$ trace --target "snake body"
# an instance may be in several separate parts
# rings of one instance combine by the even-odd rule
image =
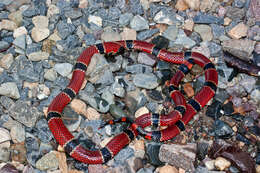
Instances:
[[[132,141],[136,136],[141,135],[150,140],[161,141],[166,141],[178,135],[181,131],[185,130],[185,126],[193,117],[196,113],[202,109],[215,94],[218,82],[218,74],[213,64],[208,58],[201,54],[196,52],[170,52],[164,49],[160,49],[155,45],[147,42],[134,40],[124,40],[126,41],[106,42],[97,44],[86,48],[78,58],[73,70],[73,74],[69,85],[59,94],[52,101],[48,108],[47,119],[49,127],[55,139],[64,149],[70,156],[82,162],[89,164],[101,164],[106,162],[113,158],[118,152]],[[104,54],[115,54],[123,50],[123,49],[128,50],[132,49],[142,51],[154,55],[161,60],[177,64],[180,64],[179,69],[175,74],[170,81],[169,88],[170,95],[176,106],[173,111],[165,115],[161,115],[153,113],[148,113],[139,117],[133,122],[130,121],[131,125],[121,133],[116,136],[104,147],[98,150],[92,151],[85,149],[73,135],[69,131],[63,123],[61,118],[64,107],[72,101],[79,91],[83,83],[85,73],[93,55],[97,53]],[[185,98],[178,89],[179,84],[185,75],[189,72],[193,65],[193,64],[197,64],[204,69],[205,77],[205,82],[203,87],[193,98],[186,102]],[[168,126],[164,130],[148,132],[144,130],[145,126]],[[127,122],[128,118],[124,117],[117,120],[117,122]],[[111,121],[112,125],[115,121]]]

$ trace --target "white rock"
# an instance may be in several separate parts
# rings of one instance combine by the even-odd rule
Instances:
[[[91,23],[91,22],[95,24],[100,27],[102,27],[102,18],[98,16],[90,15],[88,18],[88,22]]]
[[[11,53],[4,55],[0,60],[0,67],[4,68],[5,69],[9,69],[9,68],[13,62],[14,60],[12,59],[14,59],[12,54]]]
[[[35,26],[35,27],[44,28],[48,28],[49,21],[48,17],[44,16],[36,16],[32,18],[32,21]]]
[[[48,28],[41,28],[35,27],[32,29],[31,36],[35,42],[39,42],[43,40],[49,36],[50,32]]]
[[[103,32],[101,36],[101,39],[106,42],[113,41],[117,41],[122,40],[121,35],[119,33],[112,31],[108,32]]]
[[[20,97],[19,91],[17,87],[16,83],[12,82],[7,82],[0,85],[0,95],[8,96],[8,97],[16,99],[19,99]]]
[[[222,157],[218,157],[215,161],[215,166],[218,170],[222,171],[230,167],[231,166],[231,162]]]
[[[52,4],[51,4],[48,9],[47,13],[47,17],[50,17],[56,14],[60,14],[58,13],[60,12],[58,7]]]
[[[0,127],[0,143],[7,142],[5,141],[10,141],[11,139],[11,137],[9,131],[7,129]]]
[[[20,36],[25,34],[26,36],[27,32],[27,29],[23,26],[21,27],[20,27],[14,30],[13,35],[14,38],[16,38]]]
[[[44,78],[48,80],[53,81],[57,78],[57,72],[53,69],[49,69],[45,71]]]
[[[49,55],[49,53],[40,51],[38,52],[34,52],[28,55],[28,59],[32,61],[39,61],[48,59]]]
[[[71,72],[73,67],[71,64],[67,63],[58,63],[60,64],[55,64],[54,69],[58,73],[64,77],[68,76]]]

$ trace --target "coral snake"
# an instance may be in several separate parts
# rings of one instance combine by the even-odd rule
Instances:
[[[90,46],[84,50],[77,60],[70,83],[65,89],[54,98],[48,108],[47,119],[49,127],[55,139],[64,149],[70,156],[82,162],[89,164],[101,164],[106,162],[113,158],[118,152],[132,141],[137,135],[141,135],[146,139],[158,141],[166,141],[178,135],[181,131],[185,130],[185,126],[193,117],[196,113],[202,109],[215,94],[218,82],[218,74],[213,64],[208,58],[201,54],[196,52],[170,52],[164,49],[160,49],[155,45],[147,42],[134,40],[124,40],[126,41],[105,42]],[[104,54],[115,54],[123,50],[128,50],[132,49],[145,52],[154,55],[161,60],[177,64],[180,64],[179,69],[171,79],[169,85],[169,89],[170,95],[176,105],[173,111],[165,115],[161,115],[154,113],[149,113],[142,115],[133,121],[125,117],[115,120],[110,121],[103,125],[116,123],[119,122],[128,122],[130,123],[129,127],[115,137],[104,147],[98,150],[93,151],[85,149],[64,125],[61,117],[64,107],[69,104],[79,91],[83,83],[85,73],[93,55],[97,53]],[[205,81],[204,85],[198,93],[192,98],[186,101],[178,86],[183,78],[190,70],[195,63],[204,69],[205,77]],[[156,127],[161,126],[167,126],[165,129],[156,131],[147,131],[143,129],[147,126],[152,126]]]

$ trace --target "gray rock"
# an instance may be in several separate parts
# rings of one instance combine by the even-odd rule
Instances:
[[[120,14],[119,23],[121,26],[127,26],[130,22],[133,17],[133,14],[131,13],[125,13],[121,15]]]
[[[149,29],[148,21],[144,18],[139,15],[137,15],[133,17],[130,23],[130,27],[135,30],[137,31],[141,31],[147,29]]]
[[[120,151],[114,158],[115,163],[120,165],[124,164],[127,159],[134,156],[134,150],[128,146],[127,147],[121,150]]]
[[[84,35],[83,39],[85,42],[87,46],[89,46],[95,44],[96,40],[94,35],[90,33],[86,33],[88,34]]]
[[[256,42],[251,40],[245,39],[235,40],[237,39],[232,39],[230,40],[224,41],[222,44],[223,50],[224,50],[239,58],[244,60],[249,61],[252,59],[252,53],[254,49],[255,44]]]
[[[152,55],[142,52],[138,54],[138,62],[142,64],[144,64],[150,66],[154,66],[156,62],[155,57]]]
[[[171,25],[175,25],[180,23],[178,19],[176,19],[176,13],[173,12],[172,9],[165,9],[165,8],[161,10],[157,13],[156,14],[153,19],[156,23],[159,23]]]
[[[142,31],[137,34],[137,39],[140,40],[145,40],[151,37],[155,34],[159,32],[159,29],[158,28],[154,28],[156,29],[146,30]]]
[[[62,76],[64,77],[68,76],[71,72],[73,67],[71,64],[67,63],[57,63],[56,65],[55,63],[54,70]]]
[[[43,113],[39,112],[37,108],[30,105],[23,101],[19,100],[13,105],[12,104],[10,111],[9,109],[10,114],[14,119],[28,127],[33,127],[35,124],[37,120],[42,114]]]
[[[152,72],[152,68],[149,66],[141,64],[133,64],[135,65],[130,65],[125,68],[126,71],[132,73],[138,73],[136,74],[141,73],[150,73]]]
[[[118,81],[115,81],[112,85],[110,89],[112,93],[119,97],[121,97],[121,98],[125,96],[125,90],[123,86],[118,83]]]
[[[2,3],[6,6],[12,3],[14,1],[12,0],[2,0],[1,3]]]
[[[102,93],[101,98],[107,101],[109,105],[113,104],[114,102],[114,97],[116,96],[113,95],[113,91],[111,92],[109,88],[111,87],[106,87],[106,90],[105,88],[103,92],[102,90]]]
[[[254,89],[251,93],[250,95],[253,100],[255,100],[259,105],[260,101],[260,90],[258,89]]]
[[[19,123],[14,124],[11,128],[10,133],[10,134],[13,142],[18,143],[24,142],[25,140],[25,129],[23,125]]]
[[[133,79],[134,84],[138,87],[149,89],[153,89],[157,87],[159,84],[158,80],[156,76],[154,74],[150,73],[151,74],[136,74]]]
[[[216,24],[210,24],[211,28],[213,33],[214,39],[217,39],[221,36],[225,34],[225,31],[224,26],[223,26]]]
[[[82,14],[80,10],[72,9],[73,10],[69,10],[65,12],[65,15],[67,18],[76,19],[82,16]]]
[[[255,88],[256,80],[254,77],[244,74],[239,75],[242,76],[242,80],[238,83],[243,87],[244,87],[244,89],[248,92],[246,93],[251,93],[251,91]]]
[[[120,107],[114,104],[111,104],[110,107],[109,111],[114,118],[126,117],[127,115]]]
[[[227,13],[226,11],[226,16],[232,19],[233,20],[237,20],[237,19],[241,20],[245,17],[246,13],[246,9],[243,8],[243,9],[231,7],[232,6],[228,6],[227,8],[226,6]]]
[[[44,78],[51,81],[55,81],[57,77],[57,73],[53,68],[51,69],[46,70],[44,74]]]
[[[176,40],[175,40],[174,44],[182,45],[186,48],[189,49],[196,45],[196,42],[188,37],[186,35],[183,30],[179,30],[179,33]]]
[[[163,165],[163,161],[162,163],[159,158],[159,153],[161,145],[161,144],[153,142],[149,144],[148,144],[146,148],[147,151],[146,152],[148,156],[149,160],[149,162],[153,165],[154,165],[158,166]]]
[[[0,103],[5,109],[9,110],[11,106],[15,103],[13,100],[8,97],[4,96],[1,96],[0,99]]]
[[[121,67],[123,62],[123,58],[122,55],[117,56],[115,57],[116,61],[115,63],[110,63],[110,68],[112,72],[119,71]]]
[[[224,20],[223,18],[212,16],[214,15],[202,14],[201,13],[199,14],[194,17],[193,18],[194,23],[201,24],[214,24],[212,23],[219,24],[224,24]]]
[[[39,61],[48,59],[49,55],[49,53],[40,51],[36,52],[34,52],[28,55],[28,59],[32,61]]]
[[[211,27],[207,25],[195,25],[194,30],[195,32],[199,33],[203,41],[208,41],[212,40],[213,37]]]
[[[48,124],[46,120],[47,119],[40,119],[36,124],[37,131],[37,135],[38,137],[42,142],[43,143],[48,143],[52,140],[53,136],[48,126]]]
[[[7,96],[11,98],[18,99],[20,98],[20,94],[18,89],[16,83],[12,82],[7,82],[0,85],[0,95],[2,95]]]
[[[43,171],[50,170],[56,170],[58,167],[59,166],[58,159],[56,156],[57,155],[53,152],[50,152],[48,153],[39,159],[36,163],[36,168]]]
[[[162,145],[160,149],[159,155],[159,159],[163,162],[165,162],[176,167],[182,168],[186,170],[193,170],[194,168],[193,163],[195,160],[196,156],[197,146],[195,143],[191,143],[191,144],[182,145],[174,144],[169,145],[165,144]]]
[[[176,25],[172,25],[170,26],[164,31],[162,36],[163,36],[168,39],[172,41],[174,41],[176,38],[178,34],[178,29]]]
[[[79,128],[82,118],[82,117],[78,115],[78,114],[68,107],[65,107],[63,115],[64,120],[63,121],[66,126],[67,127],[69,131],[73,132],[75,131]],[[51,133],[45,133],[44,134],[40,134],[43,138],[41,139],[48,143],[51,138],[52,138]],[[47,125],[45,121],[42,121],[43,123],[39,125],[44,129],[48,128],[47,127],[46,125]]]
[[[63,21],[60,21],[57,25],[58,32],[59,36],[63,39],[66,39],[67,37],[68,36],[74,32],[76,28],[73,24],[70,24]]]
[[[39,43],[33,43],[28,45],[27,44],[26,51],[26,55],[28,55],[34,52],[36,52],[41,51],[42,47],[43,46]]]
[[[3,50],[8,48],[10,44],[8,42],[4,41],[0,41],[0,50]]]
[[[208,42],[207,48],[208,47],[210,51],[210,55],[215,57],[220,56],[221,56],[222,52],[222,47],[218,44],[214,42]]]

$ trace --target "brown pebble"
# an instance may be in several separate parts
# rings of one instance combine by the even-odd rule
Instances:
[[[184,91],[189,98],[194,96],[194,90],[191,84],[192,83],[185,83],[183,86]]]
[[[174,167],[169,165],[165,165],[165,166],[159,168],[159,173],[179,173],[178,169],[177,169]]]
[[[62,173],[68,173],[68,168],[66,160],[66,154],[63,152],[59,152],[55,151],[56,156],[58,159],[59,165],[59,169],[60,169]]]

